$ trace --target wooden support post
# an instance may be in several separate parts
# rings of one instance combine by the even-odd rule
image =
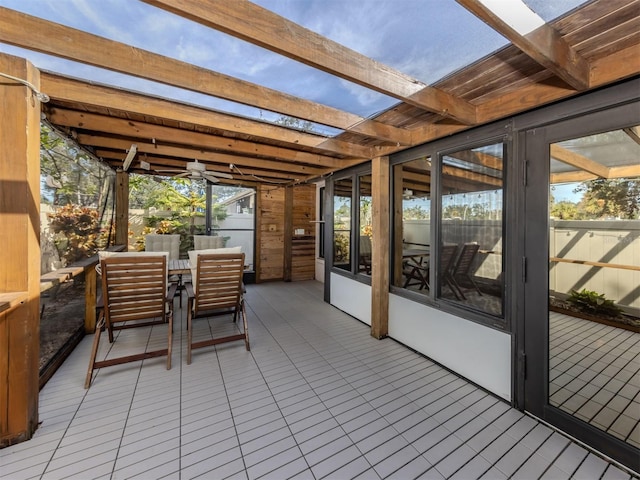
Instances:
[[[284,208],[284,236],[283,271],[284,281],[289,282],[292,280],[293,240],[293,196],[294,192],[292,186],[289,185],[285,187]]]
[[[0,420],[0,448],[30,439],[38,425],[39,371],[40,239],[40,102],[30,88],[13,80],[3,79],[0,83],[0,97],[2,104],[0,119],[0,226],[0,295],[18,293],[21,300],[9,305],[0,315]],[[0,71],[27,81],[38,89],[40,81],[39,71],[26,60],[0,53]]]
[[[115,218],[115,241],[116,245],[128,245],[128,222],[129,200],[129,177],[128,173],[120,170],[118,170],[116,174],[116,182],[115,207],[116,211]],[[129,249],[126,247],[125,251]]]
[[[97,283],[97,275],[95,267],[91,266],[85,270],[85,333],[90,334],[95,332],[96,320]]]
[[[389,265],[390,195],[390,168],[389,157],[375,157],[372,162],[372,224],[373,228],[372,247],[372,255],[371,290],[372,294],[371,323],[371,335],[378,339],[388,336],[389,281]]]

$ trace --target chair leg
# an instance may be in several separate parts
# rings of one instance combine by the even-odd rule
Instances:
[[[96,325],[92,347],[90,360],[84,386],[85,390],[89,388],[91,383],[96,358],[99,346],[100,337],[102,329],[104,326],[104,317],[100,317]]]
[[[113,333],[113,329],[111,323],[106,319],[106,315],[105,318],[105,327],[108,333],[109,343],[113,343],[114,339]]]
[[[188,301],[187,324],[188,341],[187,350],[187,364],[190,365],[191,363],[191,359],[192,347],[191,349],[192,341],[192,300],[190,297]]]
[[[250,352],[250,346],[248,329],[248,325],[245,306],[244,301],[243,301],[241,305],[242,315],[244,327],[245,338],[245,342],[246,350]]]
[[[168,330],[168,338],[167,359],[167,370],[171,369],[172,344],[173,342],[173,313],[171,310],[168,314],[169,327]]]

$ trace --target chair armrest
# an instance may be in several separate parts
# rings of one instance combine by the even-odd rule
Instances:
[[[187,281],[184,285],[186,291],[189,298],[193,298],[195,296],[192,283],[188,282]]]

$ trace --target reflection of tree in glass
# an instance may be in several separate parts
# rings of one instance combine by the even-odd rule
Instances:
[[[582,183],[574,190],[576,193],[583,192],[583,197],[579,204],[580,211],[584,212],[585,218],[602,219],[607,218],[636,219],[640,218],[640,181],[635,179],[621,178],[619,179],[598,179]]]
[[[553,218],[565,220],[627,219],[640,219],[640,179],[621,178],[619,179],[598,179],[577,184],[573,190],[577,194],[582,193],[582,197],[577,203],[566,200],[556,202],[554,196],[550,194],[550,214]]]

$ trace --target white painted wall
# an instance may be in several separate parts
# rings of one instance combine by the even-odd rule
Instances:
[[[389,307],[389,336],[412,348],[501,397],[511,401],[511,338],[509,334],[472,322],[396,295],[390,294]]]
[[[331,273],[331,304],[343,311],[367,324],[371,326],[371,286],[358,282],[337,274]]]

